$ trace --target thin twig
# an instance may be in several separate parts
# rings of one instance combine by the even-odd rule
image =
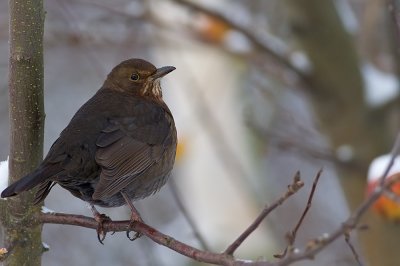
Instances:
[[[380,179],[379,186],[382,187],[384,186],[385,182],[389,172],[393,165],[396,158],[399,154],[400,146],[400,133],[398,133],[395,143],[391,152],[391,158],[388,165]]]
[[[383,186],[378,186],[372,194],[366,199],[364,201],[341,226],[330,234],[325,234],[321,237],[314,240],[311,243],[304,252],[294,253],[291,254],[284,259],[280,261],[275,265],[280,266],[288,265],[294,262],[306,259],[312,259],[319,252],[324,248],[344,234],[356,228],[361,218],[366,212],[384,192],[387,188],[391,187],[394,183],[400,181],[400,175],[390,179],[386,181],[386,178],[392,166],[395,159],[400,153],[400,131],[396,138],[396,140],[391,152],[392,156],[390,161],[385,170],[382,178],[384,183]]]
[[[300,179],[300,174],[301,173],[297,172],[294,177],[291,185],[289,185],[287,190],[283,196],[282,196],[271,205],[270,206],[266,205],[265,207],[259,215],[247,229],[230,245],[228,247],[224,252],[225,254],[232,255],[234,252],[252,232],[257,229],[260,224],[267,216],[271,212],[283,203],[287,199],[294,194],[303,187],[304,183]]]
[[[313,240],[309,242],[305,251],[291,254],[284,259],[278,262],[275,266],[284,266],[289,265],[297,261],[308,259],[313,259],[315,255],[334,241],[346,233],[358,227],[358,224],[361,217],[382,194],[384,189],[378,189],[368,198],[360,206],[340,227],[330,234],[325,234],[320,237]],[[384,187],[389,187],[396,182],[400,181],[400,176],[397,177],[386,182]]]
[[[389,189],[391,185],[395,183],[391,180],[397,180],[397,178],[393,178],[387,182],[386,181],[388,174],[394,163],[395,158],[399,155],[400,151],[400,131],[397,135],[396,140],[392,149],[391,154],[391,158],[380,180],[379,185],[371,195],[368,199],[365,200],[363,204],[361,204],[351,217],[350,216],[349,221],[350,219],[354,220],[354,224],[356,225],[360,219],[361,217],[371,206],[384,192],[388,187]]]
[[[358,254],[356,251],[355,247],[353,245],[350,240],[350,232],[345,232],[344,237],[345,235],[345,240],[351,251],[356,261],[359,266],[363,266],[363,263],[362,263]]]
[[[284,258],[286,255],[288,250],[293,248],[294,243],[296,239],[297,233],[312,204],[312,202],[317,185],[319,180],[322,173],[322,169],[320,169],[314,179],[312,187],[309,196],[306,206],[300,218],[295,227],[287,236],[288,240],[288,244],[284,250],[283,253],[279,254],[275,254],[274,257],[279,258]]]
[[[296,237],[297,232],[300,227],[302,223],[312,204],[312,202],[316,188],[322,172],[322,168],[321,170],[319,170],[314,180],[312,187],[307,203],[306,207],[295,228],[292,232],[292,240],[291,244],[293,244]]]
[[[391,200],[399,204],[400,204],[400,197],[397,193],[392,190],[392,188],[387,188],[383,193],[383,195],[387,197]]]

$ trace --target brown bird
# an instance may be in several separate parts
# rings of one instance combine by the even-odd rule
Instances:
[[[38,186],[36,194],[35,204],[44,200],[54,185],[58,184],[69,191],[75,196],[91,204],[94,214],[98,214],[93,205],[98,205],[104,207],[114,207],[128,204],[132,208],[132,220],[141,220],[133,206],[132,201],[146,197],[158,191],[166,182],[171,173],[175,159],[177,140],[177,134],[172,114],[162,98],[160,79],[176,68],[169,66],[158,68],[143,59],[130,59],[122,62],[113,69],[98,92],[80,108],[52,146],[42,163],[31,173],[12,184],[1,193],[2,198],[10,197]],[[100,227],[97,233],[102,233]]]

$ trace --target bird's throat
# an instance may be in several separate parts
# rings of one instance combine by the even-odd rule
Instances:
[[[160,83],[160,79],[156,79],[156,80],[148,82],[146,82],[143,88],[142,95],[144,96],[148,96],[153,97],[157,99],[162,99],[162,91]]]

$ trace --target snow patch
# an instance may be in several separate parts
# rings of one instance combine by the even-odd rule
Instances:
[[[42,206],[41,211],[43,213],[48,213],[51,214],[56,212],[50,209],[45,206]]]
[[[47,251],[51,248],[50,247],[47,243],[43,242],[42,243],[43,248]]]
[[[394,75],[386,73],[376,68],[370,64],[365,64],[362,68],[362,72],[364,79],[366,89],[365,93],[367,102],[370,106],[375,107],[380,106],[384,104],[397,96],[398,92],[397,78]]]
[[[388,154],[377,157],[373,160],[370,165],[368,173],[368,181],[375,181],[380,179],[384,173],[391,159],[392,154]],[[400,157],[396,157],[394,161],[394,163],[390,170],[388,174],[388,176],[390,176],[396,173],[400,172]]]
[[[4,189],[8,187],[8,156],[6,161],[4,161],[0,162],[0,192],[4,190]],[[1,199],[5,200],[2,198],[1,198]]]

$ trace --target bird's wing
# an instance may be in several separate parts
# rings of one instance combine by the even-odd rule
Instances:
[[[150,112],[139,117],[121,118],[109,120],[109,125],[103,130],[96,143],[98,147],[96,154],[96,162],[100,165],[102,169],[99,182],[96,186],[92,199],[105,199],[117,193],[130,184],[135,178],[143,173],[150,167],[159,161],[162,157],[171,138],[171,124],[166,118],[163,110],[154,110]]]

